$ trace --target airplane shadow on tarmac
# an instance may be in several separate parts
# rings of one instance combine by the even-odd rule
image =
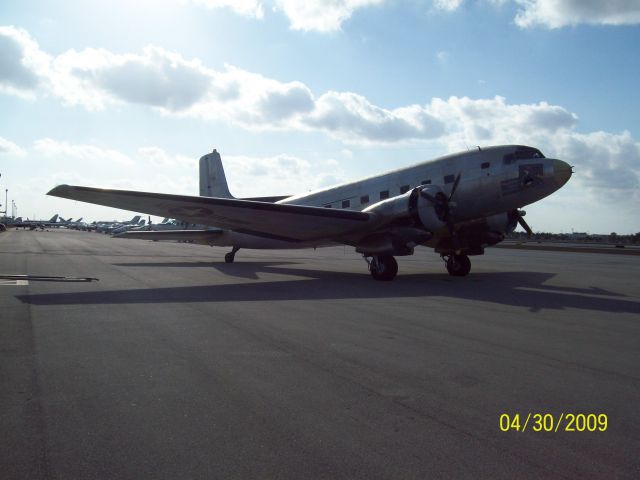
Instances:
[[[607,312],[640,313],[640,303],[623,295],[596,287],[578,288],[545,285],[556,274],[539,272],[477,272],[463,278],[451,277],[445,273],[419,274],[401,274],[392,282],[376,282],[366,273],[352,273],[294,268],[295,262],[246,262],[230,264],[212,264],[216,269],[229,276],[247,279],[258,279],[258,273],[267,273],[296,276],[290,280],[262,281],[251,283],[141,288],[24,295],[15,296],[21,301],[33,305],[78,305],[215,302],[285,301],[290,300],[389,299],[441,297],[493,303],[527,308],[530,312],[541,312],[545,310],[580,309]],[[165,262],[161,263],[129,263],[113,264],[118,266],[159,268],[176,267],[213,267],[209,262]]]

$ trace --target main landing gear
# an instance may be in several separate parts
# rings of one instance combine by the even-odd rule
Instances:
[[[232,251],[226,254],[224,258],[226,263],[233,263],[234,261],[235,256],[236,252],[241,248],[233,246]]]
[[[391,281],[396,277],[398,270],[398,263],[392,255],[380,255],[378,256],[366,256],[364,257],[368,264],[370,273],[375,280],[386,281]],[[441,256],[445,262],[448,273],[452,276],[462,277],[469,274],[471,267],[471,263],[469,257],[463,254],[460,255],[450,254]]]
[[[367,261],[371,275],[375,280],[388,281],[393,280],[397,274],[398,270],[398,263],[392,255],[382,255],[380,256],[372,256],[370,260],[365,255],[365,260]]]
[[[469,274],[471,267],[471,263],[467,255],[455,255],[442,255],[442,257],[445,262],[448,273],[452,276],[465,276]]]

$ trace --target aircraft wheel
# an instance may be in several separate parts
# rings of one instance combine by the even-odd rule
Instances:
[[[237,247],[233,247],[231,252],[227,253],[224,258],[226,263],[233,263],[234,261],[235,256],[236,252],[240,249]]]
[[[389,281],[394,279],[397,274],[398,268],[397,262],[393,256],[389,255],[385,255],[381,256],[374,256],[371,261],[370,266],[370,272],[374,279],[384,281]]]
[[[446,266],[448,273],[452,276],[465,276],[469,274],[471,267],[471,263],[469,257],[466,255],[450,255],[446,261]]]

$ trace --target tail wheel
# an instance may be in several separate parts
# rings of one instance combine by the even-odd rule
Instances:
[[[446,266],[448,273],[452,276],[465,276],[469,274],[471,268],[471,264],[470,260],[467,255],[450,255],[446,261]]]
[[[398,271],[398,264],[394,257],[390,255],[385,255],[381,256],[373,256],[369,266],[370,272],[374,279],[384,281],[389,281],[394,279]]]

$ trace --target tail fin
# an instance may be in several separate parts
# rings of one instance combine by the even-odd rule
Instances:
[[[200,167],[200,196],[223,198],[234,198],[229,191],[226,178],[219,153],[214,149],[212,153],[207,154],[200,158],[199,169]]]
[[[58,214],[56,214],[47,222],[52,223],[56,223],[58,218]]]
[[[132,224],[138,224],[139,220],[140,222],[141,217],[142,216],[138,215],[132,218],[129,223]]]

